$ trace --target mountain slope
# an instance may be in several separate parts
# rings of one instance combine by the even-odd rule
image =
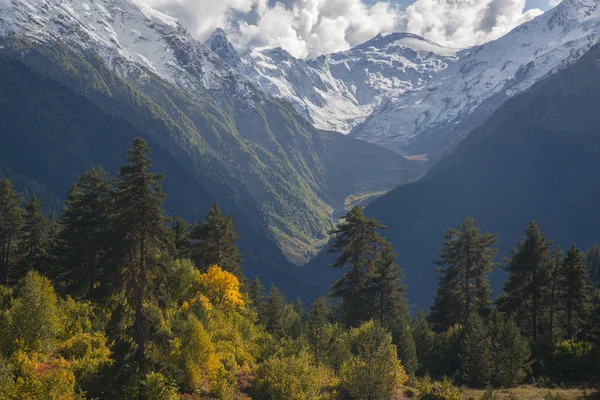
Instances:
[[[89,99],[107,113],[121,118],[149,137],[192,175],[206,177],[219,182],[230,189],[229,195],[244,210],[243,203],[250,201],[258,206],[263,223],[289,258],[298,263],[305,262],[320,244],[333,222],[332,211],[342,205],[348,196],[358,193],[384,190],[417,176],[420,172],[412,163],[387,150],[365,145],[359,140],[318,132],[297,114],[290,105],[265,95],[247,79],[228,67],[224,61],[206,46],[198,42],[176,21],[152,10],[135,0],[85,0],[73,3],[42,0],[12,1],[0,0],[0,51],[18,59],[37,70],[58,80]],[[358,162],[366,151],[373,159],[369,166]],[[340,156],[356,161],[346,165],[349,169],[341,170]],[[336,148],[347,149],[341,155]]]
[[[386,98],[414,90],[456,60],[454,50],[445,48],[416,35],[401,33],[384,36],[380,35],[369,41],[347,51],[325,55],[309,61],[297,59],[281,48],[262,50],[254,49],[240,56],[236,53],[222,30],[217,30],[205,43],[227,63],[251,80],[261,89],[274,97],[286,99],[292,103],[297,111],[318,128],[346,133],[362,121]]]
[[[528,91],[508,101],[485,122],[460,143],[454,152],[444,159],[421,180],[398,188],[367,206],[366,212],[390,227],[384,235],[396,245],[400,263],[405,267],[410,300],[426,306],[434,299],[436,282],[433,260],[437,258],[444,231],[455,226],[467,216],[474,216],[483,228],[499,234],[504,255],[519,241],[528,220],[536,220],[547,235],[563,247],[576,243],[583,248],[600,240],[600,216],[597,211],[600,192],[600,112],[600,44],[591,50],[575,64],[535,85]],[[501,275],[497,275],[494,284],[498,289]]]
[[[577,59],[600,39],[600,4],[595,0],[564,0],[560,5],[533,20],[518,27],[498,40],[458,52],[459,60],[438,74],[418,90],[400,96],[396,96],[380,105],[366,121],[354,129],[351,135],[392,148],[405,154],[429,154],[430,159],[436,160],[458,139],[466,132],[484,121],[505,100],[527,89],[541,78],[564,67]]]

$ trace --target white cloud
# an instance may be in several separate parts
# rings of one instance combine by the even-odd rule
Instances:
[[[464,47],[496,39],[520,24],[542,13],[539,9],[524,12],[525,0],[417,0],[404,11],[387,0],[382,0],[370,5],[360,0],[239,0],[143,0],[155,8],[176,17],[200,39],[204,39],[219,26],[230,32],[230,37],[236,47],[243,49],[254,47],[282,47],[298,58],[314,57],[326,53],[344,50],[368,40],[377,34],[396,31],[406,31],[422,35],[441,44],[453,47]]]
[[[408,7],[404,16],[407,31],[421,35],[440,44],[460,48],[482,43],[499,38],[515,27],[534,18],[543,12],[536,9],[524,12],[525,0],[417,0],[414,4]]]
[[[548,0],[548,3],[549,7],[554,7],[561,3],[564,0]]]

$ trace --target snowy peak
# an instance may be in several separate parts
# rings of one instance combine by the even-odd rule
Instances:
[[[217,28],[205,43],[211,50],[221,57],[228,66],[233,67],[239,64],[240,60],[241,60],[239,55],[229,40],[225,31],[221,28]]]
[[[354,47],[352,50],[360,50],[373,47],[379,50],[391,45],[406,48],[416,52],[433,53],[443,55],[451,55],[456,53],[456,50],[450,49],[442,46],[421,36],[404,32],[400,32],[398,33],[393,33],[385,36],[381,34],[379,34],[374,38],[364,43]]]
[[[187,30],[175,19],[150,8],[138,0],[79,0],[75,1],[55,0],[0,0],[0,36],[17,35],[41,43],[59,40],[65,42],[78,51],[92,51],[98,54],[111,69],[127,78],[143,79],[152,73],[191,92],[197,92],[203,89],[216,90],[229,90],[233,87],[236,91],[245,92],[246,81],[226,66],[223,60],[203,44],[195,40]]]
[[[241,61],[236,63],[238,72],[246,76],[264,91],[275,97],[286,99],[317,128],[347,133],[371,114],[374,109],[388,97],[416,89],[457,59],[455,50],[445,48],[416,35],[404,33],[397,33],[385,36],[380,35],[365,43],[346,51],[325,55],[309,61],[297,59],[282,48],[264,49],[254,49],[241,56]],[[231,65],[229,56],[226,51],[222,58]],[[222,40],[223,32],[218,32],[216,40]],[[224,53],[219,46],[215,51],[219,54]]]
[[[483,122],[500,105],[507,99],[530,88],[534,83],[574,62],[589,50],[600,39],[600,6],[597,0],[564,0],[561,4],[544,14],[516,28],[506,35],[494,41],[457,52],[458,60],[417,90],[393,96],[374,111],[368,119],[353,130],[354,136],[392,148],[405,154],[417,155],[428,154],[434,159],[442,155],[457,138]]]

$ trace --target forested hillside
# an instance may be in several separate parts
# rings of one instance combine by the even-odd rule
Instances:
[[[523,234],[521,229],[532,219],[538,222],[542,230],[565,249],[574,244],[586,248],[600,239],[600,215],[595,211],[600,193],[600,115],[597,111],[600,100],[600,49],[597,45],[575,64],[537,84],[528,92],[508,101],[484,124],[470,132],[453,153],[444,159],[421,180],[395,189],[367,207],[366,212],[391,228],[384,234],[398,249],[400,263],[405,267],[411,301],[427,307],[434,296],[435,280],[434,257],[445,229],[458,223],[468,216],[474,217],[483,228],[500,234],[501,256],[506,256]],[[498,270],[493,287],[498,291],[505,276]]]
[[[236,205],[223,207],[260,218],[262,227],[293,263],[301,264],[310,259],[322,244],[333,222],[331,211],[341,207],[348,196],[386,190],[420,175],[419,165],[383,148],[337,134],[319,132],[295,112],[288,103],[269,98],[239,77],[231,77],[231,90],[214,92],[198,87],[184,89],[164,80],[150,71],[129,72],[125,78],[109,69],[98,55],[90,51],[81,53],[61,42],[33,43],[29,39],[2,38],[3,54],[18,59],[39,73],[57,80],[89,100],[108,115],[121,118],[149,138],[176,162],[191,178],[220,183],[204,187],[212,196]],[[235,87],[244,84],[245,93],[237,93]],[[179,196],[179,192],[172,191],[172,197]],[[127,147],[119,147],[120,151],[125,152]]]
[[[413,317],[409,312],[403,276],[394,247],[381,235],[387,228],[355,206],[331,232],[330,252],[336,257],[331,267],[342,271],[342,276],[331,287],[328,297],[320,297],[307,309],[300,299],[290,304],[275,285],[266,292],[259,279],[249,280],[243,275],[244,255],[237,247],[239,236],[234,220],[212,204],[203,220],[188,222],[165,214],[162,182],[169,178],[154,172],[151,150],[143,139],[136,138],[116,176],[97,166],[79,175],[67,194],[60,215],[44,216],[42,202],[35,196],[22,197],[7,178],[0,180],[0,400],[138,399],[145,400],[203,399],[318,400],[415,398],[457,400],[467,395],[458,385],[488,389],[483,398],[495,398],[494,388],[509,391],[523,383],[535,384],[537,394],[546,391],[545,398],[559,398],[561,392],[550,388],[570,386],[584,399],[593,398],[600,376],[600,246],[596,245],[585,254],[574,245],[564,254],[531,222],[505,266],[510,276],[498,301],[492,302],[489,277],[497,250],[498,236],[482,231],[472,218],[447,231],[438,259],[440,282],[430,315],[420,311]]]

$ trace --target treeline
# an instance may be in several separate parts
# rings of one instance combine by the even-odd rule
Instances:
[[[267,292],[258,280],[248,281],[242,273],[243,258],[235,244],[240,238],[233,221],[214,205],[202,221],[191,224],[178,217],[167,217],[163,210],[162,176],[151,171],[150,150],[142,139],[135,140],[126,163],[114,177],[98,166],[79,176],[66,197],[61,216],[46,218],[41,212],[42,204],[34,197],[24,201],[5,178],[0,183],[0,400],[9,399],[241,399],[348,399],[383,400],[402,395],[403,385],[415,386],[423,399],[457,399],[461,394],[452,384],[464,384],[476,387],[511,387],[527,381],[545,384],[568,382],[593,383],[600,371],[600,245],[583,254],[574,246],[564,255],[530,223],[525,236],[504,267],[509,275],[503,294],[493,301],[488,276],[496,264],[498,237],[481,231],[471,218],[446,233],[439,257],[440,285],[430,314],[420,311],[411,316],[394,250],[381,234],[386,228],[354,207],[331,232],[330,251],[338,256],[332,266],[345,272],[325,296],[306,308],[299,299],[291,304],[274,285]]]

